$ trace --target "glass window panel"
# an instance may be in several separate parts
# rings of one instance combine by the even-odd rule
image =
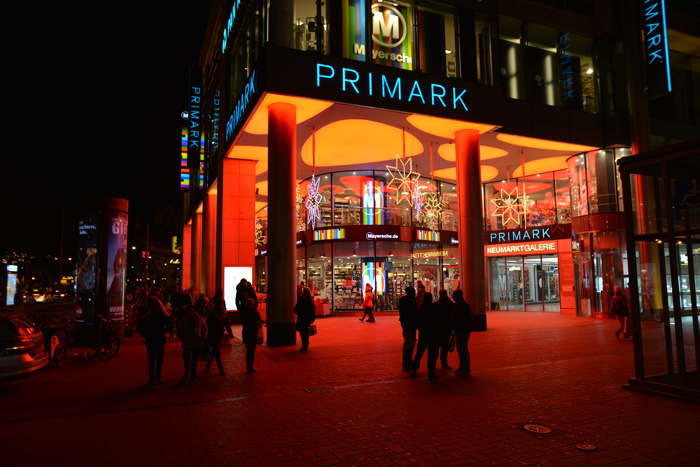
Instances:
[[[413,44],[414,40],[413,7],[407,4],[396,2],[382,2],[371,5],[372,16],[371,20],[372,34],[372,63],[408,70],[415,69],[414,63]]]
[[[418,7],[416,14],[418,31],[417,42],[418,55],[420,59],[420,70],[427,72],[444,76],[458,77],[458,64],[455,37],[455,24],[454,15]]]
[[[477,17],[475,20],[475,41],[477,61],[477,78],[480,83],[488,85],[493,85],[493,65],[492,48],[493,26],[488,19]]]
[[[443,204],[443,210],[441,218],[441,228],[444,230],[457,231],[458,207],[458,203],[456,185],[451,183],[440,182],[440,188]]]
[[[555,192],[556,202],[557,223],[571,223],[571,189],[568,171],[566,170],[555,171],[554,174]]]
[[[295,48],[299,50],[310,51],[318,51],[321,45],[324,52],[328,52],[328,33],[329,35],[326,6],[329,2],[325,2],[321,12],[322,22],[317,21],[317,9],[316,0],[295,0],[294,4],[295,8],[294,33],[294,40]],[[319,44],[319,36],[322,40],[322,44]]]
[[[372,224],[374,211],[373,204],[374,200],[370,193],[374,187],[374,180],[372,171],[348,171],[346,172],[337,172],[333,174],[334,210],[334,221],[335,225],[363,225]]]
[[[519,179],[522,194],[525,198],[526,214],[525,218],[527,227],[531,227],[545,225],[550,225],[556,223],[556,206],[554,192],[554,182],[551,172],[527,177]]]

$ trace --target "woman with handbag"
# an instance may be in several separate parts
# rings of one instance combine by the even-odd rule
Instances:
[[[315,307],[311,293],[309,288],[304,287],[302,291],[301,296],[295,307],[294,311],[297,316],[297,321],[296,326],[301,338],[302,345],[299,351],[308,351],[310,331],[310,327],[315,320]]]
[[[243,341],[246,348],[246,370],[249,375],[257,371],[253,367],[258,336],[259,329],[262,325],[262,320],[257,308],[256,301],[250,297],[245,299],[243,308],[240,313],[241,321],[243,326],[242,333]]]

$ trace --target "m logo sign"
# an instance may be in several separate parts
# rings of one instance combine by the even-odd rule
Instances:
[[[379,3],[372,5],[372,38],[373,42],[381,46],[389,48],[394,48],[400,46],[406,38],[407,30],[406,20],[397,8]]]

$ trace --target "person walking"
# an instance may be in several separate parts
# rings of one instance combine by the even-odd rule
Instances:
[[[150,296],[143,312],[138,318],[137,328],[139,332],[144,338],[148,356],[148,372],[149,380],[148,385],[162,384],[161,376],[163,359],[166,340],[166,334],[170,320],[170,314],[165,308],[160,299],[156,296]]]
[[[622,332],[624,338],[629,337],[628,326],[629,310],[627,301],[623,294],[622,288],[615,286],[614,289],[614,294],[612,300],[611,310],[613,315],[619,320],[619,327],[615,332],[616,338],[619,339]]]
[[[223,316],[223,325],[227,335],[227,339],[233,339],[233,335],[229,320],[227,314],[227,310],[225,301],[223,295],[223,290],[217,289],[214,296],[210,301],[210,309],[214,311],[218,316]]]
[[[189,381],[194,382],[197,377],[197,363],[201,350],[206,342],[207,330],[206,320],[200,314],[195,311],[195,307],[189,305],[185,307],[177,318],[177,334],[181,341],[184,366],[184,375],[180,385]]]
[[[304,287],[302,294],[295,307],[294,311],[297,316],[297,321],[296,326],[301,338],[302,345],[299,351],[307,351],[309,344],[309,327],[315,320],[315,308],[310,289]]]
[[[439,291],[439,299],[435,306],[437,312],[439,317],[438,326],[435,331],[435,340],[439,349],[439,355],[442,369],[452,369],[448,362],[449,345],[452,333],[451,319],[454,313],[454,303],[450,300],[447,290],[443,289]]]
[[[235,300],[236,310],[240,311],[244,309],[245,304],[245,300],[248,298],[248,294],[247,281],[243,278],[236,287],[236,291]]]
[[[470,377],[470,355],[468,345],[471,332],[471,310],[469,305],[464,298],[462,290],[457,289],[453,293],[453,299],[455,304],[453,308],[452,327],[454,331],[455,341],[457,351],[459,359],[459,365],[455,373],[460,376]]]
[[[418,308],[417,319],[418,334],[419,336],[412,368],[411,377],[415,378],[419,369],[422,357],[427,348],[428,351],[428,359],[429,379],[433,380],[437,378],[435,371],[435,365],[437,357],[438,348],[434,336],[437,324],[436,319],[436,313],[434,309],[432,293],[426,292],[421,303]]]
[[[371,284],[367,283],[365,288],[364,299],[362,303],[362,307],[364,308],[364,313],[360,321],[364,323],[365,317],[369,316],[368,317],[367,322],[371,323],[375,322],[374,315],[373,316],[374,298],[373,289]]]
[[[405,290],[405,295],[400,298],[399,303],[399,320],[401,324],[404,342],[402,352],[402,366],[404,371],[411,371],[413,367],[413,353],[415,348],[418,316],[418,308],[416,298],[416,291],[410,284]]]
[[[208,330],[207,335],[206,346],[209,353],[208,359],[206,365],[206,369],[208,372],[214,359],[218,367],[220,376],[225,374],[221,358],[219,345],[224,334],[225,320],[226,322],[225,307],[218,305],[224,303],[221,297],[223,293],[221,289],[216,291],[214,298],[210,302],[207,312],[207,326]],[[218,296],[220,300],[216,300]]]
[[[244,303],[243,308],[240,313],[241,321],[243,326],[242,333],[243,339],[246,349],[246,370],[248,374],[255,373],[254,362],[259,327],[262,325],[262,320],[257,308],[254,298],[247,298]]]

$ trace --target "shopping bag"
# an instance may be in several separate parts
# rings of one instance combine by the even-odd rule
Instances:
[[[317,335],[317,328],[315,324],[311,324],[309,327],[309,336],[313,336]]]

